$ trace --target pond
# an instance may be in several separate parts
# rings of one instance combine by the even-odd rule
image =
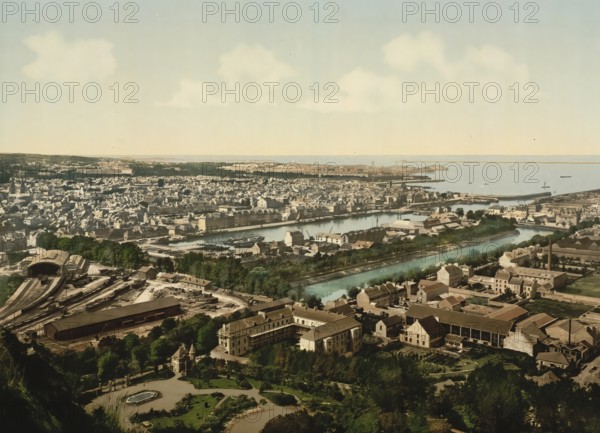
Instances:
[[[137,405],[150,401],[154,399],[158,396],[158,393],[153,391],[145,391],[131,396],[126,399],[126,403],[128,404]]]

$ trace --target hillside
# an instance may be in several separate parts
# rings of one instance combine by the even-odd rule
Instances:
[[[84,412],[82,408],[74,403],[73,394],[63,373],[56,368],[49,353],[42,347],[35,345],[25,345],[19,342],[14,335],[0,328],[0,420],[1,430],[6,433],[18,432],[37,433],[78,433],[83,432],[96,433],[121,433],[120,429],[114,421],[102,412],[97,412],[90,416]]]

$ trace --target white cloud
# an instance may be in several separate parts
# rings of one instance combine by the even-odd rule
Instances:
[[[523,84],[530,80],[527,65],[519,62],[509,53],[498,47],[489,44],[476,47],[467,47],[455,62],[449,60],[444,42],[441,38],[428,31],[424,31],[415,36],[409,34],[400,36],[383,46],[383,61],[393,70],[388,73],[380,73],[358,68],[340,78],[337,82],[340,87],[339,104],[303,104],[303,108],[331,112],[359,112],[370,113],[405,107],[411,103],[411,108],[424,107],[420,95],[410,95],[408,86],[414,84],[422,87],[421,83],[426,83],[426,87],[432,89],[438,82],[441,90],[448,83],[458,83],[464,92],[468,92],[465,82],[485,84],[496,81],[506,91],[515,81]],[[403,97],[405,89],[407,94]]]
[[[179,88],[172,97],[171,100],[165,103],[158,103],[159,106],[168,106],[182,108],[189,108],[202,103],[203,99],[203,86],[202,82],[186,79],[179,80]]]
[[[414,71],[422,64],[432,66],[442,72],[448,73],[451,71],[444,71],[450,67],[445,58],[445,46],[441,39],[430,32],[425,31],[416,36],[408,35],[403,35],[391,41],[383,47],[384,59],[385,63],[398,70],[410,72]]]
[[[47,81],[76,81],[80,82],[98,80],[103,80],[112,74],[116,69],[117,63],[112,53],[112,44],[103,39],[82,39],[67,41],[58,32],[49,32],[43,35],[35,35],[28,37],[23,41],[25,45],[37,54],[37,58],[31,63],[23,67],[23,71],[28,78]]]
[[[395,107],[402,98],[402,83],[396,77],[380,75],[362,68],[358,68],[341,77],[337,82],[339,86],[339,93],[333,97],[340,102],[326,104],[322,102],[316,104],[312,101],[308,101],[302,104],[302,108],[311,109],[326,112],[361,112],[370,113]]]
[[[257,82],[264,95],[257,104],[262,105],[268,104],[269,96],[268,86],[263,85],[268,82],[282,83],[295,74],[294,68],[281,61],[270,51],[259,45],[247,45],[243,44],[220,56],[220,66],[218,70],[218,79],[203,81],[188,79],[180,80],[178,89],[167,103],[158,103],[157,106],[166,106],[182,108],[188,108],[203,105],[212,105],[227,106],[235,103],[235,96],[226,96],[226,103],[222,102],[224,90],[223,83],[227,89],[235,89],[238,82],[240,90],[240,101],[243,101],[243,89],[250,83]],[[254,97],[254,92],[251,92],[250,98]]]
[[[528,68],[526,64],[518,63],[511,54],[496,46],[488,44],[477,47],[469,46],[462,55],[455,61],[448,60],[446,47],[442,38],[428,31],[424,31],[415,36],[409,35],[403,35],[391,41],[383,47],[383,54],[385,63],[399,72],[426,74],[433,73],[439,80],[474,81],[482,82],[493,80],[517,80],[524,81],[528,79]]]
[[[228,82],[245,81],[255,81],[260,83],[267,82],[278,82],[294,75],[294,71],[292,67],[281,61],[270,51],[260,45],[249,45],[243,44],[238,46],[231,51],[224,54],[220,57],[220,62],[219,75]]]

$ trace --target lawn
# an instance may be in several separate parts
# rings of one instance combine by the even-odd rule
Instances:
[[[192,397],[192,409],[183,414],[178,416],[159,417],[149,420],[153,425],[155,429],[162,429],[168,427],[174,427],[179,424],[182,423],[189,427],[196,429],[200,427],[206,417],[212,413],[219,400],[209,395],[200,395]]]
[[[579,279],[562,290],[560,292],[571,294],[587,296],[593,297],[600,298],[600,274],[593,274]]]
[[[185,380],[193,384],[195,388],[200,389],[211,389],[215,388],[224,389],[240,389],[235,379],[220,378],[212,379],[207,384],[204,380],[195,378],[186,377]]]
[[[558,318],[577,318],[592,308],[585,305],[556,301],[548,299],[536,299],[530,301],[522,307],[534,314],[539,313],[545,313]]]
[[[480,305],[487,306],[488,304],[488,300],[487,298],[474,296],[474,297],[467,298],[466,303],[468,305],[474,304],[475,305]]]
[[[454,375],[452,374],[462,373],[474,370],[477,366],[477,362],[465,356],[455,357],[440,353],[433,353],[422,360],[418,361],[421,369],[427,374],[442,375]]]
[[[290,387],[285,385],[275,384],[271,384],[271,388],[265,391],[273,393],[280,392],[282,392],[294,395],[298,399],[302,402],[311,401],[309,400],[321,402],[323,401],[330,402],[334,401],[330,398],[308,393],[301,390]],[[248,378],[248,380],[252,385],[255,389],[260,389],[262,382],[258,380],[254,379]]]

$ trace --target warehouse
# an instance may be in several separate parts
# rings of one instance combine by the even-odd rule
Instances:
[[[82,313],[54,321],[44,326],[45,336],[57,340],[68,340],[95,335],[126,327],[134,326],[181,314],[180,302],[172,296],[151,301],[89,313]]]
[[[444,310],[421,305],[413,304],[406,313],[406,321],[407,325],[411,325],[418,320],[432,316],[440,323],[443,335],[449,334],[462,337],[467,341],[479,344],[496,347],[503,347],[504,338],[508,336],[512,326],[512,322],[510,321],[496,319],[453,311]]]

